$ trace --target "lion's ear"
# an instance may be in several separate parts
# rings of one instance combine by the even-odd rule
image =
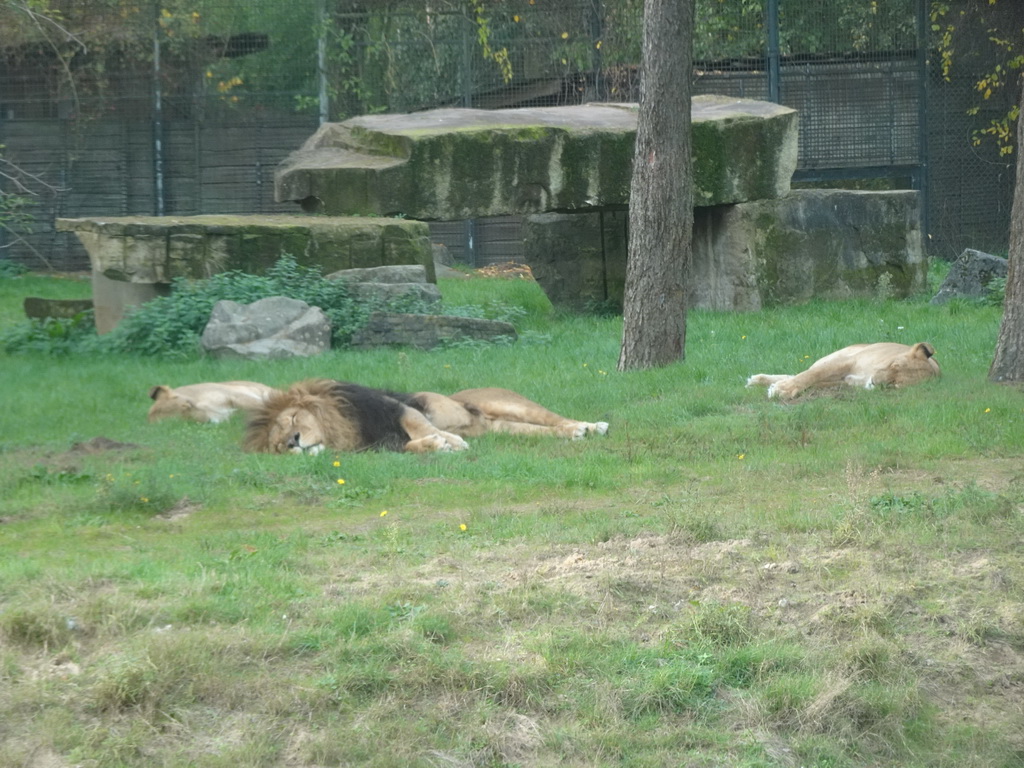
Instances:
[[[162,397],[166,397],[170,395],[170,388],[165,385],[158,385],[151,388],[149,395],[150,399],[156,400]]]
[[[926,342],[920,342],[915,344],[911,351],[911,355],[925,359],[927,359],[935,355],[935,351],[931,344]]]

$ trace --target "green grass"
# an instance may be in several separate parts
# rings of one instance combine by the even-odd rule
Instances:
[[[509,279],[444,280],[445,303],[514,318],[523,340],[513,347],[333,352],[318,358],[272,362],[25,356],[0,356],[4,385],[0,432],[0,765],[167,766],[648,766],[1009,768],[1024,761],[1018,717],[1024,701],[1024,395],[985,380],[999,323],[999,310],[967,302],[934,307],[925,300],[816,303],[746,314],[691,312],[685,362],[655,371],[617,373],[621,319],[560,315],[532,282]],[[472,441],[472,451],[450,455],[257,456],[240,452],[241,420],[219,425],[145,421],[150,386],[242,378],[280,386],[313,375],[409,390],[505,385],[572,417],[611,422],[609,436],[575,443],[495,434]],[[742,385],[754,372],[793,372],[845,343],[873,340],[932,341],[944,371],[941,379],[902,391],[842,391],[780,404]],[[0,281],[0,330],[19,320],[23,296],[82,297],[88,282],[28,275]],[[90,452],[97,436],[125,445]]]

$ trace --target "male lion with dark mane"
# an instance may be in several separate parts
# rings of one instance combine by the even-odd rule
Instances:
[[[422,453],[440,451],[461,451],[469,447],[463,438],[493,432],[547,435],[578,439],[590,434],[605,434],[609,426],[604,422],[589,423],[563,418],[513,391],[497,388],[470,389],[448,396],[430,392],[408,394],[370,388],[351,383],[324,379],[315,379],[294,384],[286,391],[273,393],[262,406],[250,414],[243,447],[251,452],[317,454],[324,450],[348,452],[372,449]]]
[[[816,361],[804,372],[794,375],[776,374],[757,374],[748,378],[746,386],[768,386],[768,398],[793,399],[806,389],[846,385],[868,389],[885,386],[898,387],[909,386],[940,375],[940,368],[934,357],[935,351],[931,344],[923,341],[912,346],[898,343],[883,342],[847,346]]]

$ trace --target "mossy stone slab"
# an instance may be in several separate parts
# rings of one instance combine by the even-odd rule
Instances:
[[[306,211],[338,215],[400,215],[423,220],[460,220],[474,217],[613,208],[628,205],[638,110],[635,104],[594,104],[576,106],[501,110],[443,109],[407,114],[360,116],[341,123],[325,123],[302,147],[285,159],[275,172],[275,195],[278,202],[295,201]],[[788,192],[797,159],[797,114],[793,109],[766,102],[711,95],[694,97],[692,116],[695,205],[707,206],[781,197]]]

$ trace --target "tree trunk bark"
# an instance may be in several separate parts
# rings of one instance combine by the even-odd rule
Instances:
[[[647,368],[669,364],[685,357],[686,308],[686,277],[692,250],[693,198],[691,155],[692,36],[694,16],[694,0],[646,0],[644,10],[644,44],[637,133],[631,180],[627,270],[624,294],[624,328],[618,370]]]
[[[1021,263],[1024,258],[1024,87],[1021,88],[1021,112],[1017,121],[1017,157],[1015,189],[1011,215],[1007,274],[1003,316],[997,340],[995,354],[989,373],[989,379],[996,382],[1024,382],[1024,267]],[[1024,85],[1023,76],[1018,85]]]

